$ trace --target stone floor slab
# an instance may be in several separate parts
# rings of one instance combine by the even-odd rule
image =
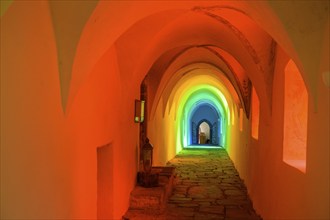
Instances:
[[[203,220],[215,219],[236,220],[259,220],[263,219],[253,210],[253,205],[249,197],[245,186],[227,153],[224,149],[191,149],[182,151],[174,158],[168,162],[168,167],[175,167],[175,177],[174,181],[173,192],[169,199],[166,207],[164,213],[147,217],[144,213],[142,218],[135,214],[130,220],[136,219],[179,220],[194,220],[198,219]]]

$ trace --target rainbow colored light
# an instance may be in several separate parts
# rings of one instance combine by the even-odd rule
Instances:
[[[191,147],[191,125],[190,121],[192,113],[200,106],[204,104],[207,104],[213,107],[218,113],[220,122],[221,138],[219,141],[219,145],[226,147],[226,141],[228,138],[229,132],[227,132],[230,125],[231,117],[231,110],[230,106],[233,106],[233,99],[227,88],[215,73],[210,74],[208,69],[201,69],[197,70],[194,70],[185,75],[181,80],[177,82],[170,95],[168,105],[170,113],[173,113],[175,117],[175,126],[176,142],[176,153],[189,146]]]

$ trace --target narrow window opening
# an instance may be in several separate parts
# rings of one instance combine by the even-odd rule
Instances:
[[[252,136],[253,138],[258,139],[259,125],[259,116],[260,106],[259,99],[254,87],[253,86],[252,97],[252,124],[251,122],[252,128],[251,127]]]
[[[232,121],[232,125],[235,125],[235,120],[234,107],[231,109],[231,113],[232,119],[231,117]]]
[[[306,172],[306,153],[307,131],[308,102],[308,96],[306,88],[300,72],[294,62],[290,60],[287,65],[285,69],[284,98],[284,125],[283,148],[283,161],[291,166],[296,168],[304,173]]]
[[[240,113],[239,117],[240,121],[239,120],[239,125],[240,131],[243,131],[243,110],[244,109],[240,108],[240,112],[239,115]]]

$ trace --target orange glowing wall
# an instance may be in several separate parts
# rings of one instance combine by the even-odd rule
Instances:
[[[282,49],[278,47],[277,54],[277,60],[275,70],[272,107],[272,118],[263,120],[264,115],[261,114],[259,140],[255,145],[263,156],[263,165],[267,166],[267,170],[258,172],[258,176],[263,175],[265,182],[259,186],[259,196],[266,198],[273,198],[264,203],[260,203],[257,198],[254,204],[264,210],[263,218],[268,219],[288,219],[297,218],[302,219],[307,218],[312,218],[319,219],[326,218],[329,201],[329,196],[314,197],[313,193],[319,193],[325,195],[329,192],[329,188],[325,185],[329,183],[326,177],[321,177],[322,173],[327,173],[329,169],[325,161],[321,161],[315,158],[325,158],[322,154],[328,152],[325,146],[330,143],[325,139],[321,140],[317,140],[314,132],[309,132],[307,139],[307,151],[306,166],[306,173],[303,173],[294,166],[287,164],[283,157],[285,153],[285,140],[286,126],[295,126],[291,123],[282,123],[285,119],[285,115],[287,110],[285,105],[286,99],[286,86],[285,82],[287,71],[286,67],[290,59]],[[308,111],[308,122],[309,130],[320,124],[320,137],[326,137],[325,132],[330,130],[327,124],[322,123],[322,116],[327,121],[329,117],[324,110],[329,107],[329,96],[324,92],[329,89],[319,81],[319,92],[323,93],[326,97],[320,97],[323,101],[318,102],[318,108],[319,110],[317,114]],[[311,109],[313,105],[309,101],[307,109]],[[308,203],[309,211],[303,208]],[[270,120],[271,128],[265,123]],[[322,182],[315,183],[315,178]],[[281,175],[271,175],[271,173],[277,173]],[[264,111],[262,105],[260,111]],[[251,197],[255,197],[254,192]],[[273,191],[268,189],[274,189]]]
[[[74,143],[68,132],[65,117],[62,110],[56,53],[56,47],[47,2],[27,2],[20,4],[14,1],[5,14],[1,18],[1,219],[30,219],[61,218],[72,218],[71,207],[75,202],[73,196],[74,184]]]
[[[96,219],[98,213],[100,218],[119,219],[128,208],[129,194],[134,186],[137,167],[138,125],[134,123],[134,99],[139,98],[139,83],[130,86],[130,90],[122,89],[116,47],[109,48],[96,63],[86,79],[81,84],[74,97],[69,97],[71,101],[69,107],[62,109],[61,91],[59,75],[57,46],[52,27],[53,27],[47,2],[14,2],[9,8],[5,15],[1,17],[1,54],[6,53],[1,59],[1,137],[1,218],[6,219]],[[109,144],[108,149],[100,151],[99,147]],[[106,211],[101,207],[108,204],[112,206]],[[110,185],[104,188],[104,181]],[[101,174],[109,171],[107,176]],[[105,157],[108,165],[104,165]],[[105,198],[99,198],[102,193]]]
[[[305,173],[306,171],[306,156],[307,134],[307,127],[308,105],[308,96],[305,84],[302,78],[300,71],[292,60],[289,61],[285,68],[284,107],[284,126],[283,149],[283,161]]]
[[[78,218],[87,218],[84,216],[89,216],[94,219],[97,208],[97,201],[101,201],[96,197],[102,193],[96,191],[102,187],[102,183],[97,182],[101,178],[96,175],[106,171],[96,165],[103,161],[95,161],[98,159],[107,158],[111,167],[103,169],[111,169],[107,182],[111,184],[109,192],[105,187],[104,195],[109,196],[102,201],[112,201],[111,212],[101,212],[100,217],[113,218],[118,218],[127,209],[129,194],[135,183],[135,174],[137,170],[137,152],[138,125],[134,123],[134,101],[139,94],[139,86],[131,87],[131,90],[123,90],[121,86],[116,54],[116,50],[112,46],[98,62],[89,76],[83,84],[77,94],[68,113],[68,121],[71,133],[75,140],[75,146],[74,169],[76,170],[74,182],[76,186],[73,191],[75,202],[75,215]],[[97,147],[101,146],[110,143],[110,149],[99,155],[96,153],[101,150]],[[128,99],[121,99],[124,95]]]
[[[224,8],[210,8],[220,16],[225,16],[234,27],[247,27],[240,36],[255,41],[245,48],[247,42],[232,33],[238,32],[192,8],[199,5],[215,5],[211,3],[193,1],[145,3],[132,1],[100,1],[91,15],[84,17],[87,21],[74,36],[58,35],[60,30],[52,18],[57,16],[61,22],[74,19],[69,15],[53,14],[47,1],[13,1],[1,18],[1,219],[94,219],[98,218],[120,219],[128,208],[130,191],[134,188],[138,163],[139,125],[134,123],[134,100],[140,98],[140,83],[158,58],[166,60],[157,64],[157,73],[165,72],[168,62],[172,60],[176,49],[187,45],[220,44],[228,51],[227,60],[234,59],[243,66],[235,69],[242,74],[246,71],[260,98],[258,139],[251,137],[253,119],[241,114],[239,123],[235,103],[240,101],[233,97],[233,89],[228,89],[229,111],[227,150],[246,185],[254,206],[264,219],[329,219],[329,119],[329,58],[329,28],[322,22],[328,18],[328,11],[322,2],[309,1],[302,3],[283,1],[235,1],[217,2]],[[285,133],[285,67],[292,58],[305,83],[308,99],[305,173],[283,161]],[[178,141],[175,137],[181,134],[176,116],[181,107],[179,99],[174,99],[169,89],[157,101],[153,110],[154,117],[149,119],[151,143],[155,145],[155,156],[157,163],[163,165],[177,153]],[[173,73],[188,63],[214,63],[214,57],[195,51],[193,60],[187,56],[169,72]],[[263,52],[269,42],[274,43],[273,54],[267,59],[251,59],[250,54]],[[155,74],[153,85],[161,87],[162,83],[156,84],[163,76]],[[258,32],[246,32],[256,24]],[[85,14],[73,6],[78,15]],[[66,49],[66,43],[76,47]],[[265,74],[256,74],[261,68]],[[148,113],[153,112],[149,104]],[[103,206],[111,206],[107,211]],[[78,17],[79,26],[83,23]],[[246,51],[254,47],[255,51]]]
[[[285,143],[285,113],[286,109],[285,104],[286,94],[285,81],[286,67],[291,58],[287,54],[280,46],[277,46],[274,73],[271,108],[269,113],[269,106],[263,104],[260,99],[259,112],[259,130],[257,139],[247,134],[253,133],[254,119],[253,106],[252,107],[252,116],[247,122],[244,116],[242,122],[243,128],[238,140],[239,144],[230,148],[228,152],[240,174],[247,186],[250,195],[253,201],[254,206],[264,219],[325,219],[329,218],[329,179],[328,175],[329,171],[329,140],[327,132],[329,132],[329,113],[327,113],[329,106],[329,87],[326,80],[322,79],[322,71],[317,70],[322,68],[325,75],[324,67],[326,69],[324,60],[321,66],[315,69],[309,74],[315,74],[315,79],[318,83],[316,88],[318,96],[317,101],[308,100],[307,111],[299,111],[300,114],[304,113],[307,120],[307,126],[306,169],[305,173],[283,161]],[[264,82],[259,81],[252,81],[252,83],[257,85]],[[305,66],[312,66],[312,62],[306,62]],[[291,123],[286,123],[287,126],[295,126]],[[325,59],[330,55],[324,55],[322,59]],[[299,71],[302,76],[307,73]],[[310,91],[306,87],[308,94],[310,98]],[[304,79],[306,85],[306,76]],[[252,96],[252,103],[254,105]]]

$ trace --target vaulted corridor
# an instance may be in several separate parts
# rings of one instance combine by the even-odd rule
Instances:
[[[1,137],[0,156],[1,201],[0,219],[9,219],[120,220],[132,205],[140,205],[135,196],[150,190],[158,197],[168,196],[167,211],[157,218],[219,219],[242,218],[273,220],[330,220],[330,129],[329,14],[330,2],[325,0],[223,0],[211,1],[161,0],[0,0],[0,5]],[[167,194],[173,176],[168,166],[176,166],[175,187],[171,196]]]

